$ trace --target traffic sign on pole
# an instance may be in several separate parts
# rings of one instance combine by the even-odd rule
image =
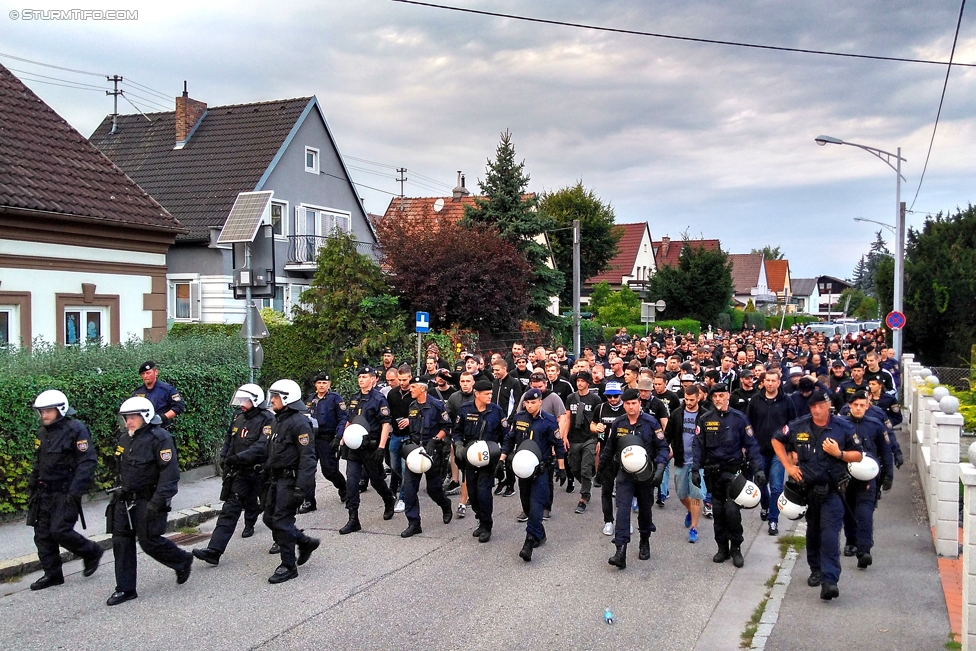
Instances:
[[[899,330],[905,327],[906,322],[906,318],[904,313],[896,311],[888,312],[888,314],[885,319],[886,325],[893,330]]]
[[[428,333],[430,330],[430,320],[429,313],[425,312],[416,312],[416,326],[415,331],[418,333]]]

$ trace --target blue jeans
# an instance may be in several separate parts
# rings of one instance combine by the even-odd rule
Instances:
[[[769,509],[768,522],[778,524],[779,512],[777,501],[783,490],[785,475],[785,470],[775,453],[768,454],[763,453],[764,469],[768,482],[768,488],[766,485],[760,486],[761,494],[761,509]]]
[[[404,481],[405,463],[400,454],[400,450],[405,442],[409,441],[409,436],[404,436],[390,435],[388,445],[392,472],[396,474],[400,479],[399,484],[400,486],[397,498],[404,501]]]
[[[662,482],[659,489],[659,495],[662,500],[666,499],[669,495],[669,486],[671,474],[671,470],[672,462],[669,460],[665,467],[665,470]]]

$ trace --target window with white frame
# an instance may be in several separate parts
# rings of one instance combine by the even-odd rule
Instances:
[[[289,299],[286,306],[287,308],[286,314],[291,315],[295,307],[302,307],[301,296],[303,292],[309,289],[309,285],[290,284],[289,287]]]
[[[288,211],[286,203],[272,201],[270,209],[270,225],[275,236],[282,236],[286,235],[285,229],[286,227]]]
[[[198,280],[192,279],[171,279],[169,285],[169,298],[168,317],[176,321],[191,322],[200,320],[200,284]]]
[[[88,344],[103,345],[108,343],[107,335],[110,326],[109,317],[109,307],[102,307],[85,306],[78,307],[72,306],[66,306],[63,314],[64,322],[64,345],[83,345]]]
[[[330,237],[337,230],[343,233],[352,233],[351,212],[310,205],[300,205],[295,207],[289,226],[288,235],[299,236]]]
[[[305,146],[305,171],[314,174],[319,174],[319,149]]]
[[[261,307],[271,307],[275,312],[284,313],[285,309],[284,297],[284,287],[278,284],[275,288],[275,293],[274,298],[265,298],[261,300]]]
[[[16,345],[19,341],[20,335],[18,331],[19,317],[17,306],[6,306],[0,305],[0,348],[5,348],[11,344]]]

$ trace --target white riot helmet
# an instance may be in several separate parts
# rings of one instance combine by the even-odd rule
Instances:
[[[729,485],[728,493],[728,497],[741,507],[749,509],[754,508],[759,505],[761,498],[760,488],[754,483],[750,481],[740,472]]]
[[[807,508],[807,503],[804,496],[794,484],[787,482],[784,486],[783,491],[777,500],[777,505],[781,515],[790,520],[797,520],[801,518],[805,515]]]
[[[869,481],[875,478],[879,473],[879,466],[876,460],[866,454],[862,454],[862,459],[857,462],[852,462],[848,463],[848,468],[851,475],[856,479],[863,481]]]
[[[152,403],[146,397],[131,397],[124,401],[119,409],[119,413],[123,418],[127,415],[138,415],[142,417],[145,424],[152,423],[156,416],[155,409]]]
[[[478,440],[473,442],[466,448],[465,455],[465,459],[470,466],[477,467],[485,467],[492,463],[497,461],[500,455],[500,448],[498,444],[493,441]]]
[[[302,401],[302,395],[300,387],[294,380],[288,379],[282,379],[275,382],[270,386],[268,391],[269,395],[279,395],[284,406],[287,407]]]
[[[411,471],[417,474],[423,474],[430,470],[432,466],[432,460],[423,447],[415,444],[408,444],[403,447],[405,463],[406,467]]]
[[[534,441],[527,439],[520,444],[512,460],[512,465],[513,471],[519,478],[526,479],[531,478],[534,474],[540,462],[541,452],[538,446]]]
[[[230,402],[230,406],[240,407],[244,401],[249,401],[255,409],[264,404],[265,396],[263,389],[256,384],[248,383],[238,388]]]
[[[367,430],[361,425],[357,423],[349,423],[345,429],[342,437],[342,441],[347,448],[352,449],[359,449],[362,445],[364,439],[368,434]]]
[[[62,418],[64,417],[70,408],[67,398],[64,393],[58,390],[45,390],[37,396],[33,404],[33,408],[39,413],[41,409],[52,408],[56,409]]]

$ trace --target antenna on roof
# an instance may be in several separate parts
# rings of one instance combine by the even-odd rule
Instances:
[[[105,91],[107,95],[113,95],[113,112],[112,116],[113,120],[112,127],[110,134],[115,134],[117,130],[118,106],[118,96],[123,93],[118,89],[118,83],[123,80],[123,77],[116,75],[110,76],[112,77],[106,76],[106,80],[113,82],[114,86],[114,91]]]
[[[188,97],[187,85],[187,81],[185,79],[184,81],[184,87],[182,95],[184,98]]]

